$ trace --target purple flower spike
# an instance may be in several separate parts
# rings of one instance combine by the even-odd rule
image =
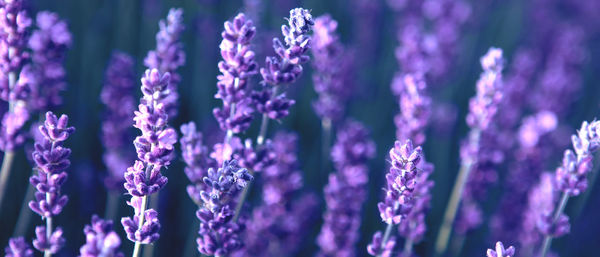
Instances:
[[[192,122],[181,125],[181,131],[183,135],[180,140],[181,150],[184,161],[186,164],[185,173],[192,184],[187,186],[187,192],[191,199],[199,206],[202,204],[200,193],[205,188],[205,184],[203,182],[203,177],[207,175],[207,170],[216,166],[215,161],[209,157],[208,149],[203,145],[202,138],[202,134],[196,130],[196,125]]]
[[[417,144],[422,144],[425,140],[425,129],[428,124],[431,113],[431,99],[426,93],[426,83],[422,75],[405,74],[401,76],[396,77],[393,83],[392,88],[399,97],[400,113],[395,116],[394,120],[397,130],[396,135],[397,139],[402,140],[411,139]]]
[[[65,240],[62,235],[64,233],[60,227],[56,228],[51,234],[49,239],[47,236],[47,231],[45,226],[37,226],[35,230],[36,237],[33,241],[34,247],[40,251],[47,251],[53,254],[57,253],[60,249],[64,246]]]
[[[503,242],[497,242],[495,246],[495,250],[489,249],[488,248],[487,253],[486,252],[487,257],[514,257],[515,251],[515,247],[511,246],[505,249],[503,244],[501,243]]]
[[[399,234],[407,239],[411,240],[412,243],[417,243],[422,240],[426,231],[426,227],[425,216],[430,207],[431,197],[431,189],[434,183],[429,178],[434,169],[433,164],[426,162],[424,159],[419,162],[419,172],[417,176],[415,188],[413,192],[414,196],[414,202],[410,213],[408,213],[406,219],[403,219],[399,225],[398,230]]]
[[[288,25],[282,25],[282,31],[286,47],[278,38],[273,38],[273,47],[278,57],[266,57],[266,68],[261,68],[260,72],[266,84],[277,85],[292,83],[300,76],[303,70],[301,64],[308,61],[309,57],[305,54],[310,47],[310,38],[308,33],[314,24],[310,11],[300,8],[290,9],[290,16],[288,19]]]
[[[135,89],[134,70],[134,61],[129,55],[119,52],[114,52],[111,57],[105,76],[104,86],[101,93],[101,100],[105,104],[106,108],[104,119],[102,126],[102,139],[105,149],[103,159],[108,171],[108,175],[105,180],[106,186],[111,190],[122,190],[122,185],[124,181],[124,173],[135,158],[130,142],[133,140],[133,134],[130,132],[135,108],[134,87]]]
[[[160,237],[159,232],[160,228],[160,224],[158,218],[158,214],[155,210],[151,209],[146,210],[142,210],[142,203],[143,199],[141,197],[133,196],[130,201],[126,203],[133,208],[134,208],[135,214],[133,218],[127,217],[122,218],[121,221],[127,235],[128,239],[134,242],[139,242],[143,244],[149,244],[155,242]],[[144,219],[143,223],[141,227],[139,225],[139,220],[143,215]]]
[[[235,206],[234,200],[239,193],[253,178],[247,170],[238,166],[235,160],[224,162],[222,167],[216,170],[211,168],[203,180],[206,185],[206,190],[201,191],[201,198],[203,202],[203,207],[198,210],[196,214],[200,221],[199,236],[197,240],[199,252],[206,255],[225,256],[232,252],[241,248],[242,242],[239,235],[243,230],[243,226],[238,225],[233,219],[234,213],[231,206]]]
[[[235,133],[239,133],[248,129],[253,118],[253,110],[248,92],[248,80],[254,75],[258,73],[258,64],[254,61],[255,54],[250,48],[251,41],[256,33],[256,29],[251,20],[247,19],[243,13],[239,13],[232,21],[225,22],[220,47],[223,60],[218,63],[221,74],[217,77],[218,81],[217,85],[218,91],[214,98],[223,100],[223,107],[214,109],[213,112],[222,129],[226,131],[230,130]]]
[[[22,236],[17,238],[12,238],[9,240],[9,244],[5,249],[5,257],[33,257],[33,251],[29,245]]]
[[[353,90],[351,72],[352,56],[342,45],[336,32],[338,24],[328,15],[324,15],[315,19],[314,32],[312,39],[312,46],[311,51],[314,58],[313,65],[316,73],[313,76],[313,80],[315,91],[319,94],[319,98],[313,102],[313,107],[318,116],[322,119],[327,119],[337,121],[343,116],[345,105]]]
[[[185,53],[183,49],[183,44],[180,38],[184,29],[183,20],[183,9],[177,8],[170,9],[166,19],[159,22],[159,30],[156,36],[156,49],[149,52],[144,61],[145,66],[151,70],[156,69],[163,73],[170,73],[172,77],[171,83],[167,85],[169,92],[168,96],[163,100],[167,113],[172,117],[176,116],[177,112],[177,103],[178,99],[177,86],[181,79],[179,74],[175,71],[185,64]]]
[[[23,0],[15,0],[11,1],[3,1],[0,5],[0,59],[2,60],[0,63],[0,69],[4,73],[2,76],[4,80],[9,78],[5,75],[13,72],[17,72],[22,66],[24,62],[29,56],[25,51],[28,38],[28,29],[32,22],[25,9],[24,2]]]
[[[497,48],[490,48],[488,52],[482,57],[480,61],[484,71],[481,75],[477,83],[476,96],[471,99],[469,104],[470,110],[467,118],[467,122],[470,127],[484,130],[488,128],[497,111],[497,108],[503,95],[502,90],[502,76],[501,72],[504,64],[502,57],[502,50]]]
[[[84,229],[84,233],[86,237],[86,242],[80,249],[80,257],[100,257],[104,256],[117,257],[124,257],[123,253],[118,250],[121,244],[121,240],[118,235],[113,229],[113,222],[100,219],[97,215],[93,215],[91,225],[86,225]]]
[[[31,86],[31,96],[28,102],[32,110],[39,111],[52,109],[61,104],[62,100],[59,94],[66,88],[66,72],[63,64],[66,56],[66,51],[72,46],[72,37],[69,31],[67,23],[59,18],[57,14],[52,12],[42,11],[37,14],[36,21],[38,29],[33,32],[29,40],[28,44],[32,51],[32,61],[35,77]]]
[[[59,119],[51,112],[47,112],[45,124],[38,128],[43,136],[39,141],[35,142],[32,158],[36,165],[37,174],[31,175],[30,182],[37,190],[35,194],[35,199],[29,202],[29,207],[41,216],[45,218],[50,218],[59,214],[67,203],[68,197],[61,194],[61,187],[67,179],[66,169],[70,166],[70,162],[68,158],[71,152],[69,148],[64,147],[62,144],[74,131],[74,127],[67,127],[68,117],[64,114]]]
[[[373,236],[371,243],[367,246],[367,251],[369,254],[373,256],[390,257],[392,256],[392,252],[395,246],[396,242],[396,241],[395,237],[391,237],[386,241],[384,246],[383,237],[381,231],[377,231]]]
[[[160,166],[145,166],[143,162],[136,160],[133,166],[128,168],[124,175],[125,179],[124,187],[130,195],[140,197],[150,195],[159,191],[167,182],[167,178],[163,176],[160,172]]]
[[[333,147],[332,156],[337,172],[330,174],[328,183],[324,189],[324,193],[327,206],[327,210],[324,215],[324,222],[317,240],[320,250],[318,256],[356,256],[355,245],[359,238],[360,221],[362,205],[366,199],[366,185],[368,181],[368,169],[367,162],[375,156],[375,144],[369,137],[369,131],[359,122],[351,121],[340,128],[336,142]]]

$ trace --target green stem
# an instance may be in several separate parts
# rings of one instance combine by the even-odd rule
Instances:
[[[389,239],[389,238],[391,235],[392,230],[394,225],[393,226],[393,222],[389,223],[388,223],[385,231],[384,234],[381,246],[384,247]],[[377,256],[377,257],[381,257],[382,255],[383,249]]]
[[[5,152],[0,172],[0,207],[2,207],[3,197],[4,199],[4,194],[6,191],[7,183],[10,176],[10,173],[12,165],[14,158],[14,152],[12,151],[7,151]]]
[[[554,225],[556,223],[563,212],[567,204],[569,199],[569,195],[567,193],[563,193],[559,204],[553,216],[552,224]],[[545,257],[551,245],[553,237],[549,235],[546,235],[543,243],[540,257]]]
[[[52,217],[47,217],[46,220],[46,238],[49,239],[51,238],[52,232]],[[52,254],[49,249],[46,249],[44,252],[44,257],[48,257],[52,256]],[[49,196],[49,192],[47,195],[47,199]]]
[[[138,219],[139,219],[138,225],[138,229],[141,229],[142,225],[143,227],[144,219],[144,214],[146,209],[147,203],[147,196],[143,196],[141,205]],[[141,242],[137,241],[135,243],[134,250],[132,256],[133,257],[139,257],[140,252],[141,248]]]

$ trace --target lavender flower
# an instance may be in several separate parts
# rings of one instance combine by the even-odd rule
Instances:
[[[183,20],[183,9],[177,8],[170,9],[166,19],[159,22],[159,30],[156,36],[156,49],[149,51],[144,61],[145,66],[150,70],[156,69],[162,73],[170,73],[172,78],[170,83],[166,86],[169,92],[167,97],[163,101],[168,115],[172,117],[176,116],[178,99],[177,86],[181,80],[180,75],[176,72],[178,68],[185,64],[185,53],[183,50],[183,44],[180,38],[184,29]]]
[[[218,65],[222,74],[218,76],[218,81],[217,85],[218,91],[214,98],[223,100],[223,108],[214,108],[213,112],[219,123],[222,130],[234,133],[239,133],[248,129],[253,117],[252,115],[253,111],[247,88],[249,78],[258,72],[258,66],[254,59],[255,54],[250,48],[250,44],[256,32],[256,29],[251,20],[247,19],[242,12],[234,18],[232,22],[228,21],[224,24],[225,29],[222,33],[223,40],[220,45],[222,60]]]
[[[23,237],[18,237],[16,238],[12,238],[9,240],[9,244],[5,249],[5,257],[33,257],[33,251],[29,245],[27,243]]]
[[[58,118],[51,112],[47,112],[44,125],[39,127],[39,131],[43,136],[42,141],[35,142],[35,149],[32,154],[32,158],[35,162],[37,174],[32,175],[29,182],[36,188],[35,199],[29,202],[29,207],[47,221],[46,226],[40,226],[36,227],[36,238],[34,241],[34,247],[41,251],[54,254],[61,248],[64,243],[62,236],[62,229],[59,227],[52,231],[52,218],[60,213],[68,200],[67,195],[61,195],[61,188],[67,178],[66,170],[70,165],[69,157],[71,150],[63,146],[63,142],[73,133],[75,129],[67,126],[68,118],[65,114]]]
[[[384,223],[389,224],[385,234],[381,240],[381,231],[375,234],[371,243],[368,247],[369,254],[376,256],[380,255],[388,257],[395,244],[394,236],[390,238],[392,225],[400,224],[412,210],[415,205],[414,200],[414,191],[418,181],[418,175],[420,172],[418,169],[422,156],[422,150],[420,146],[414,149],[411,140],[406,140],[403,145],[400,141],[396,141],[394,146],[389,153],[392,166],[386,176],[386,180],[385,197],[383,202],[378,203],[378,208],[382,219]]]
[[[524,211],[523,218],[520,225],[521,229],[518,235],[518,239],[521,243],[522,246],[530,248],[538,244],[541,240],[541,235],[537,229],[538,221],[542,220],[543,216],[551,214],[558,197],[557,192],[554,187],[553,177],[551,173],[542,173],[536,185],[529,191],[527,205]]]
[[[31,96],[28,103],[32,110],[37,111],[52,109],[61,104],[62,100],[59,94],[66,88],[66,72],[63,64],[66,56],[66,51],[71,47],[72,41],[72,37],[69,31],[67,23],[59,18],[57,14],[52,12],[42,11],[37,14],[36,18],[36,22],[38,29],[33,32],[28,42],[29,47],[32,49],[32,63],[36,77],[30,86],[31,92]]]
[[[487,253],[486,252],[487,257],[513,257],[515,253],[515,247],[511,246],[505,249],[503,244],[501,243],[503,242],[497,242],[494,250],[488,248]]]
[[[435,183],[428,178],[434,170],[433,164],[426,162],[423,158],[419,163],[419,172],[416,178],[416,183],[413,192],[414,198],[413,205],[410,212],[407,215],[405,219],[401,220],[398,229],[399,234],[414,244],[420,242],[423,238],[426,231],[426,227],[425,216],[430,207],[431,197],[431,189]],[[405,252],[409,251],[405,248]]]
[[[400,113],[395,116],[394,121],[397,129],[396,136],[398,140],[412,139],[416,144],[422,144],[425,140],[425,128],[429,122],[429,118],[431,114],[431,99],[425,92],[426,88],[426,84],[421,75],[406,74],[395,78],[391,88],[399,98]]]
[[[481,59],[481,64],[484,71],[481,75],[477,83],[476,97],[471,98],[469,105],[469,113],[467,117],[467,122],[470,127],[482,130],[484,130],[488,128],[497,111],[497,106],[502,98],[502,77],[501,72],[503,67],[502,50],[497,48],[490,48],[488,52]]]
[[[355,256],[355,245],[359,238],[359,230],[362,205],[366,199],[366,185],[368,181],[368,160],[375,156],[375,144],[369,137],[369,131],[360,123],[351,120],[337,132],[338,137],[331,154],[338,172],[329,175],[329,181],[324,190],[325,198],[328,208],[324,215],[324,222],[317,240],[320,249],[319,256]]]
[[[311,50],[314,58],[313,64],[315,71],[313,78],[314,87],[319,96],[317,100],[313,102],[313,107],[318,116],[322,119],[337,121],[343,116],[345,105],[352,91],[352,80],[350,75],[351,71],[352,57],[344,48],[340,41],[336,31],[338,23],[332,19],[330,15],[326,14],[315,19],[314,24],[314,33],[312,37],[312,46]]]
[[[243,227],[236,222],[232,220],[234,214],[231,208],[235,204],[234,199],[238,194],[253,178],[247,170],[238,166],[235,160],[224,162],[222,167],[216,170],[211,168],[203,179],[206,186],[206,190],[201,191],[201,198],[204,206],[195,213],[200,221],[199,236],[197,240],[199,252],[206,255],[225,256],[234,251],[242,247],[242,243],[239,234],[243,231]]]
[[[134,140],[138,159],[124,174],[125,180],[124,186],[132,197],[128,204],[134,208],[134,218],[122,217],[121,222],[125,229],[128,239],[136,243],[136,250],[140,244],[147,244],[156,241],[159,236],[158,231],[160,227],[156,211],[152,209],[146,209],[148,195],[158,192],[167,182],[167,178],[161,175],[161,169],[169,165],[173,157],[173,144],[178,140],[175,130],[168,126],[168,116],[165,108],[171,92],[168,87],[170,80],[170,73],[161,74],[157,69],[147,70],[141,80],[142,84],[141,89],[143,96],[140,100],[140,104],[135,112],[134,126],[143,133]]]
[[[3,114],[2,123],[0,130],[0,149],[6,152],[10,152],[22,144],[24,140],[20,130],[29,118],[29,113],[26,106],[26,102],[29,96],[29,85],[34,77],[30,66],[24,65],[29,58],[29,54],[25,51],[28,38],[27,31],[32,22],[24,8],[22,0],[17,0],[13,1],[1,1],[0,7],[0,98],[9,103],[8,111]]]
[[[106,105],[106,109],[104,121],[102,125],[102,141],[105,147],[105,151],[103,159],[108,171],[108,175],[105,180],[106,187],[112,190],[122,190],[122,186],[124,181],[124,173],[135,158],[133,150],[128,148],[134,136],[130,133],[132,123],[123,121],[132,121],[134,116],[135,102],[133,94],[134,86],[134,60],[128,55],[121,52],[114,52],[111,57],[105,76],[105,82],[101,94],[101,101]]]
[[[86,243],[80,249],[80,257],[98,257],[102,256],[119,257],[125,256],[118,249],[121,243],[121,240],[117,234],[113,229],[113,222],[100,219],[97,215],[93,215],[91,225],[86,225],[84,229],[84,233],[86,237]]]
[[[267,57],[266,62],[266,67],[261,69],[260,71],[265,83],[270,84],[275,86],[283,84],[292,83],[302,74],[302,64],[308,61],[309,57],[305,54],[309,49],[311,40],[308,34],[314,24],[312,16],[308,10],[300,8],[290,9],[290,16],[288,20],[288,25],[282,25],[282,31],[286,48],[277,37],[273,39],[273,47],[278,57]]]
[[[195,123],[191,122],[181,126],[181,131],[183,135],[180,140],[182,156],[186,164],[185,170],[184,171],[191,183],[191,184],[187,186],[187,192],[190,197],[197,205],[201,206],[202,202],[200,192],[205,189],[205,185],[203,182],[203,178],[207,175],[206,171],[210,168],[214,168],[216,165],[213,159],[208,157],[208,150],[203,144],[202,139],[203,141],[202,135],[198,130],[197,132]]]

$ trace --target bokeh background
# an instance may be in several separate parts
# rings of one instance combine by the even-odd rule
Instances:
[[[103,216],[107,195],[102,182],[105,172],[102,160],[103,147],[100,138],[102,106],[99,98],[106,66],[111,53],[115,48],[135,56],[137,74],[141,75],[144,69],[142,61],[148,50],[154,48],[159,19],[163,18],[171,7],[183,7],[186,29],[183,38],[187,58],[185,66],[179,70],[182,78],[179,88],[181,98],[179,114],[173,123],[176,127],[192,119],[207,133],[218,128],[210,110],[221,103],[213,98],[216,91],[217,62],[220,58],[218,48],[223,22],[241,11],[255,11],[258,37],[255,43],[259,64],[264,64],[264,55],[272,53],[270,38],[280,35],[280,27],[291,8],[301,6],[312,10],[314,17],[328,13],[339,22],[339,33],[344,44],[357,52],[357,91],[349,106],[349,116],[367,124],[377,145],[377,156],[370,165],[369,198],[364,206],[359,247],[360,256],[366,256],[365,247],[374,231],[383,229],[376,206],[380,198],[386,166],[387,151],[393,144],[395,136],[393,117],[398,111],[398,106],[390,92],[390,83],[398,67],[393,51],[398,45],[396,15],[383,0],[255,0],[241,1],[219,0],[188,0],[170,1],[148,0],[31,0],[31,14],[45,9],[55,12],[68,21],[74,42],[66,61],[68,88],[63,94],[65,102],[56,112],[68,114],[77,131],[67,143],[73,150],[69,179],[64,190],[71,200],[55,222],[65,228],[66,246],[57,256],[76,256],[85,239],[81,230],[95,212]],[[423,256],[431,254],[435,237],[458,167],[459,142],[468,132],[464,120],[468,107],[468,98],[474,94],[475,83],[480,73],[479,57],[491,46],[502,47],[509,64],[519,46],[536,44],[535,31],[539,27],[531,21],[532,13],[536,12],[535,1],[509,0],[473,0],[468,2],[471,6],[471,16],[462,28],[458,43],[457,55],[447,76],[433,87],[432,96],[435,102],[433,120],[424,149],[429,161],[435,164],[432,210],[427,217],[428,231],[425,241],[416,247],[416,252]],[[547,1],[562,19],[578,24],[585,30],[585,60],[579,74],[581,79],[575,100],[560,123],[575,129],[583,119],[591,120],[598,115],[600,91],[597,82],[600,77],[599,21],[600,9],[591,9],[572,2],[593,2],[593,1]],[[165,172],[170,181],[160,194],[159,214],[162,225],[161,238],[156,245],[156,256],[198,256],[195,245],[189,238],[197,229],[194,205],[185,192],[188,181],[183,172],[183,162],[179,159]],[[300,155],[306,190],[322,195],[327,170],[320,169],[320,121],[310,105],[316,96],[312,85],[310,64],[301,80],[289,88],[289,93],[296,101],[290,116],[278,124],[271,126],[271,130],[290,130],[299,133]],[[573,216],[572,233],[555,241],[553,248],[562,256],[598,256],[600,220],[596,218],[600,210],[600,187],[590,188],[590,196],[574,198],[566,212]],[[22,149],[18,153],[10,180],[8,198],[0,211],[0,246],[5,246],[13,231],[26,189],[31,168]],[[488,226],[484,226],[468,236],[461,256],[483,256],[486,248],[491,247]],[[311,256],[316,249],[315,238],[321,223],[319,219],[311,229],[313,234],[305,240],[300,256]],[[495,211],[502,185],[492,187],[485,211]],[[125,204],[126,196],[121,196],[118,218],[132,212]],[[35,214],[25,233],[28,238],[32,238],[34,225],[42,221]],[[556,158],[546,166],[549,170],[558,165],[563,149],[555,149]],[[133,244],[125,239],[121,248],[129,255]],[[122,228],[116,219],[116,230],[125,238]],[[253,127],[246,136],[255,136],[257,128]],[[371,9],[361,8],[361,3],[370,3]],[[500,182],[508,171],[500,169]],[[544,55],[552,54],[548,49],[540,48]]]

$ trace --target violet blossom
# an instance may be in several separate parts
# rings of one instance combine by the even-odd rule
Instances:
[[[65,21],[60,19],[56,13],[45,11],[37,13],[36,20],[36,24],[38,29],[33,32],[28,42],[28,46],[31,48],[32,52],[31,56],[35,77],[31,86],[30,85],[31,95],[28,104],[32,110],[37,111],[50,110],[58,106],[62,103],[60,92],[65,90],[66,86],[66,73],[64,63],[66,56],[66,51],[72,46],[72,36]]]
[[[324,189],[325,198],[327,205],[327,210],[324,215],[324,222],[317,240],[320,250],[318,256],[356,256],[355,245],[359,238],[362,205],[366,199],[366,185],[368,181],[368,167],[367,162],[375,156],[375,143],[370,139],[368,130],[360,123],[355,121],[349,121],[338,130],[336,142],[333,147],[331,157],[337,172],[330,174],[328,183]]]
[[[317,17],[314,22],[311,51],[314,59],[312,63],[315,71],[313,78],[314,88],[318,95],[318,99],[313,102],[313,108],[317,114],[322,120],[335,121],[339,121],[343,116],[345,107],[353,89],[351,74],[351,66],[353,62],[353,57],[341,43],[339,37],[336,32],[338,23],[327,14]]]
[[[158,231],[160,227],[156,211],[152,209],[147,209],[147,196],[157,192],[167,183],[167,178],[161,174],[161,169],[167,167],[173,158],[173,145],[177,140],[177,135],[174,129],[168,126],[168,116],[166,110],[165,101],[171,92],[168,87],[170,80],[170,73],[161,74],[157,69],[147,70],[141,80],[142,84],[141,89],[143,94],[137,111],[135,111],[134,126],[143,133],[134,140],[138,159],[133,166],[128,168],[124,175],[125,179],[124,187],[132,197],[128,203],[134,210],[134,218],[122,217],[121,222],[127,234],[128,239],[136,243],[137,247],[141,244],[148,244],[156,241],[159,237]]]
[[[422,144],[425,140],[425,130],[428,124],[431,113],[431,99],[426,93],[426,83],[422,75],[416,74],[405,74],[395,78],[392,84],[392,90],[399,97],[400,113],[393,118],[397,129],[395,137],[399,140],[403,140],[410,139],[417,144]]]
[[[177,69],[185,64],[185,54],[181,40],[181,35],[184,29],[183,20],[183,9],[179,8],[171,8],[165,20],[159,21],[159,30],[156,35],[156,49],[149,51],[144,61],[145,66],[150,70],[157,69],[162,74],[167,73],[171,74],[171,82],[166,86],[169,92],[167,97],[163,101],[167,114],[172,118],[177,115],[177,106],[179,96],[177,92],[177,85],[181,82],[181,78],[177,71]]]
[[[204,206],[195,213],[200,221],[199,237],[197,239],[198,249],[200,253],[207,255],[213,255],[219,257],[225,256],[240,248],[243,244],[240,238],[239,233],[244,229],[236,221],[232,220],[234,217],[234,212],[232,208],[235,204],[234,200],[239,193],[253,178],[247,170],[238,166],[235,160],[224,162],[222,167],[218,169],[210,168],[203,180],[206,185],[206,189],[199,192]]]
[[[502,242],[497,242],[495,246],[495,249],[488,249],[486,253],[486,257],[514,257],[515,255],[515,248],[512,246],[505,248]]]
[[[90,226],[86,225],[84,229],[84,233],[86,237],[86,242],[80,249],[80,257],[124,257],[124,254],[118,250],[121,244],[121,240],[118,235],[113,229],[113,225],[112,221],[103,220],[93,214]]]
[[[420,172],[418,168],[422,157],[422,150],[420,146],[413,148],[411,140],[406,140],[403,145],[400,141],[396,141],[394,146],[389,153],[391,164],[390,170],[386,175],[386,186],[384,190],[385,194],[384,201],[378,203],[378,207],[382,221],[388,225],[385,233],[382,237],[381,232],[375,233],[372,240],[367,249],[369,254],[373,256],[391,256],[391,252],[395,244],[395,237],[391,236],[392,227],[401,223],[413,209],[414,205],[414,191],[417,184],[418,176]]]
[[[109,190],[122,190],[122,186],[124,181],[124,173],[135,158],[133,149],[130,143],[133,139],[133,134],[130,132],[133,121],[135,106],[134,90],[135,86],[134,73],[134,62],[131,56],[121,52],[113,52],[105,74],[105,82],[100,97],[106,108],[102,125],[102,139],[105,149],[103,159],[108,171],[105,184]]]
[[[202,178],[207,175],[207,170],[210,168],[215,168],[216,164],[214,160],[209,157],[207,148],[203,144],[203,137],[201,132],[197,131],[195,123],[191,122],[182,125],[180,129],[182,134],[180,141],[182,155],[183,159],[186,164],[184,171],[191,183],[191,184],[187,186],[187,192],[191,199],[200,207],[202,203],[200,192],[206,188]]]
[[[51,112],[47,112],[44,125],[39,127],[39,131],[43,136],[42,140],[35,142],[35,149],[32,154],[32,158],[36,165],[35,169],[37,172],[30,177],[30,182],[37,191],[35,194],[35,199],[29,202],[29,207],[35,212],[45,219],[47,224],[36,227],[36,238],[33,242],[34,247],[40,251],[47,253],[54,254],[60,250],[64,244],[64,239],[62,236],[62,229],[58,226],[55,230],[52,226],[52,221],[53,217],[59,214],[68,201],[68,197],[61,194],[61,188],[67,178],[66,170],[70,165],[69,157],[72,151],[63,145],[64,141],[76,130],[72,127],[68,127],[68,118],[65,114],[58,118]]]
[[[18,238],[13,238],[9,239],[9,243],[7,247],[5,249],[5,257],[33,257],[33,251],[29,245],[25,240],[23,237],[16,237]]]

